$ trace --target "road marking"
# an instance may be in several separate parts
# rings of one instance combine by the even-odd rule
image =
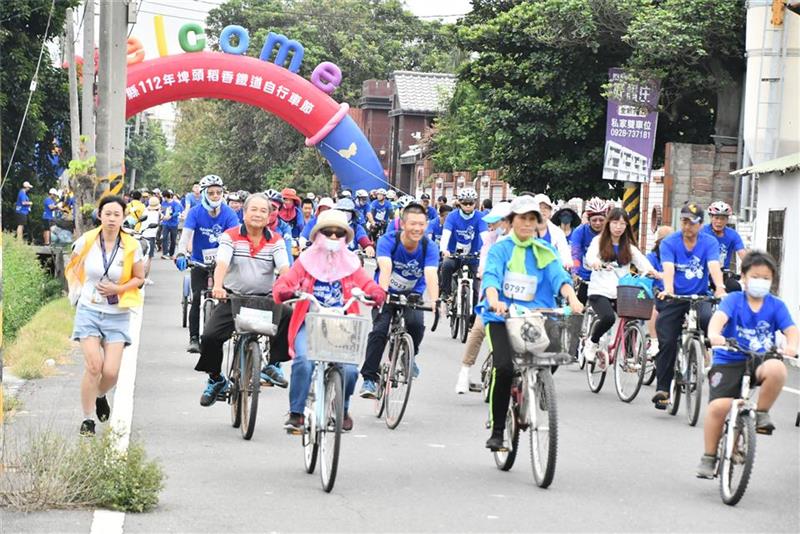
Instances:
[[[356,434],[352,436],[355,438],[365,438],[368,436],[364,434]]]
[[[443,444],[428,444],[429,447],[434,448],[444,448],[447,447]]]
[[[139,308],[131,313],[130,324],[130,331],[132,343],[124,349],[119,375],[114,394],[113,410],[110,421],[110,426],[120,435],[116,447],[121,451],[126,451],[129,445],[131,425],[133,413],[133,400],[139,344],[141,331],[143,308]],[[120,512],[98,509],[94,511],[90,534],[122,534],[125,514]]]
[[[491,515],[487,515],[487,519],[493,520],[495,519],[499,519],[499,516]]]
[[[796,395],[800,395],[800,390],[796,389],[786,386],[784,386],[783,389],[784,390],[790,393],[792,393]]]

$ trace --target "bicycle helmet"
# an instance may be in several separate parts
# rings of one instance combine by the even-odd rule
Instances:
[[[217,186],[222,187],[224,186],[223,181],[219,176],[211,174],[205,176],[200,180],[199,184],[202,191],[212,186]]]
[[[409,195],[403,195],[397,202],[397,207],[402,210],[410,204],[415,201],[414,197],[413,197]]]
[[[352,192],[348,189],[344,189],[340,191],[339,198],[343,199],[344,198],[352,198]]]
[[[360,189],[356,191],[356,197],[359,198],[368,198],[369,195],[367,191],[363,189]]]
[[[375,191],[376,195],[386,196],[387,192],[384,188],[380,188]]]
[[[458,200],[462,202],[465,201],[477,201],[478,196],[476,191],[472,188],[464,188],[459,191],[458,196]]]
[[[608,204],[606,201],[596,197],[595,197],[587,201],[583,211],[590,217],[594,215],[605,215],[608,209]]]
[[[708,213],[713,216],[718,215],[729,216],[733,214],[732,209],[730,205],[722,201],[716,201],[711,204],[708,209]]]
[[[397,197],[397,195],[395,191],[394,190],[390,190],[386,192],[386,197],[390,199],[391,200],[395,200]]]
[[[249,192],[244,190],[239,190],[238,193],[238,195],[241,201],[244,202],[247,198],[249,196]]]
[[[353,201],[349,198],[341,198],[335,203],[334,208],[340,211],[349,212],[355,212],[355,205]]]
[[[227,201],[237,201],[241,202],[241,197],[240,197],[238,192],[232,192],[227,196]]]

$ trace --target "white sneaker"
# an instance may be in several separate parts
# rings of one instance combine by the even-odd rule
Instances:
[[[466,394],[469,390],[469,374],[470,368],[463,365],[459,373],[457,383],[455,388],[456,394]]]
[[[647,351],[648,356],[653,359],[657,356],[659,349],[659,343],[657,339],[651,338]]]
[[[595,362],[598,348],[598,344],[593,342],[588,338],[584,346],[583,355],[587,362]]]
[[[146,278],[145,280],[145,284],[148,285],[152,285],[155,283],[150,278]]]

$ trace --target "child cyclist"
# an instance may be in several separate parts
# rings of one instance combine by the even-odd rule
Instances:
[[[723,299],[709,324],[709,340],[712,346],[724,346],[727,338],[735,338],[740,346],[756,352],[764,352],[776,346],[776,332],[781,331],[787,339],[782,351],[782,355],[796,357],[800,332],[790,316],[787,306],[781,299],[769,293],[777,268],[774,259],[766,252],[752,251],[746,255],[741,264],[742,282],[745,290],[731,293]],[[715,348],[712,366],[709,372],[709,404],[704,423],[704,454],[697,469],[697,477],[702,478],[713,478],[717,459],[716,453],[725,418],[730,409],[730,402],[739,395],[745,368],[745,355],[738,352]],[[754,383],[760,385],[756,415],[756,429],[758,433],[771,434],[774,428],[768,412],[780,393],[787,376],[786,368],[779,360],[756,361]]]

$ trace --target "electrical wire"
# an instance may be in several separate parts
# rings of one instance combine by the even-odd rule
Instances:
[[[42,43],[35,71],[31,81],[28,98],[16,139],[2,183],[0,183],[0,190],[4,186],[11,169],[25,123],[30,106],[33,94],[35,92],[38,75],[43,55],[46,45],[53,12],[55,4],[55,0],[51,0],[51,4],[45,31],[42,39]]]
[[[134,15],[134,19],[138,21],[138,15],[144,2],[144,0],[140,0],[137,5],[136,14]],[[128,37],[129,39],[131,35],[134,28],[136,24],[136,22],[134,22],[131,26],[128,32]]]

